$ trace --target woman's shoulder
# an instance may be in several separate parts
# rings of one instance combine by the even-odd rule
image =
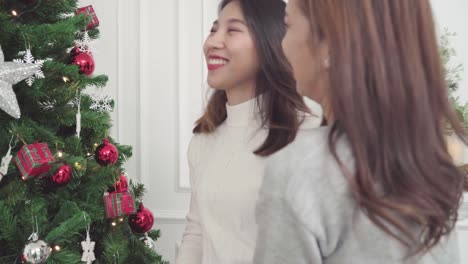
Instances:
[[[314,154],[319,155],[324,152],[327,140],[327,133],[328,129],[324,127],[318,127],[320,128],[306,130],[297,135],[294,141],[285,147],[270,156],[266,161],[265,176],[263,183],[263,188],[267,194],[268,192],[277,193],[284,193],[291,180],[292,177],[297,177],[298,170],[302,170],[307,161],[307,157]]]
[[[197,160],[200,155],[202,155],[203,150],[206,146],[206,142],[208,139],[208,135],[210,134],[202,133],[194,133],[191,138],[188,147],[187,155],[188,154],[189,161],[193,161]]]
[[[304,131],[297,136],[296,140],[281,150],[274,154],[267,160],[266,169],[269,179],[267,180],[279,183],[284,187],[289,186],[295,186],[301,188],[300,186],[308,186],[345,187],[346,183],[345,177],[340,166],[330,150],[328,139],[330,127],[318,127],[320,128],[311,129]],[[341,163],[349,170],[353,172],[353,156],[346,139],[343,137],[338,140],[336,147],[336,152]]]
[[[189,143],[188,146],[188,151],[187,151],[189,159],[191,158],[192,160],[196,159],[195,157],[202,155],[207,152],[211,150],[212,145],[217,139],[221,133],[220,128],[218,128],[218,129],[212,132],[208,133],[193,133]]]
[[[211,132],[205,132],[193,133],[191,139],[190,138],[189,148],[199,148],[199,147],[204,145],[217,138],[221,132],[220,131],[220,127],[218,127],[215,131]]]
[[[277,197],[285,203],[299,222],[321,234],[325,232],[327,223],[320,222],[324,219],[336,219],[347,215],[354,206],[350,190],[350,186],[341,167],[331,152],[328,143],[329,127],[321,127],[306,131],[292,143],[272,156],[267,162],[266,169],[261,191],[262,197]],[[337,153],[341,162],[349,171],[353,172],[353,159],[346,141],[343,137],[337,143]]]
[[[317,155],[322,156],[327,152],[327,145],[329,129],[328,127],[313,127],[315,128],[304,129],[299,132],[296,136],[295,140],[288,145],[271,156],[269,159],[268,165],[275,167],[276,166],[286,166],[294,168],[299,164],[304,162],[307,158],[306,157]]]

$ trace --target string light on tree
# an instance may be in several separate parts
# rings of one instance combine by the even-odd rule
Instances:
[[[74,165],[77,170],[81,170],[82,169],[82,165],[78,162],[74,162],[76,163]]]

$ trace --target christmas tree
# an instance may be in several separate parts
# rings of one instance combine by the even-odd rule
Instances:
[[[86,93],[90,88],[101,92],[107,81],[107,75],[92,75],[94,68],[92,40],[99,37],[99,20],[91,6],[78,8],[76,0],[0,0],[0,157],[2,161],[0,169],[0,263],[165,263],[154,250],[154,242],[159,236],[159,230],[151,230],[154,219],[152,213],[142,206],[142,199],[145,189],[142,184],[127,181],[122,164],[131,156],[131,147],[119,144],[107,134],[111,126],[110,112],[114,102],[105,96],[94,96]]]

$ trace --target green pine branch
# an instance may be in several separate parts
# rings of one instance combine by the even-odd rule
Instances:
[[[29,47],[35,59],[46,60],[42,68],[46,79],[36,79],[30,88],[24,81],[13,86],[21,112],[21,118],[16,120],[0,109],[0,159],[6,153],[10,145],[10,140],[13,135],[12,152],[14,156],[26,144],[37,142],[47,143],[56,160],[48,172],[39,177],[23,180],[21,175],[15,164],[11,162],[7,173],[0,182],[0,263],[19,263],[21,254],[32,232],[38,232],[40,238],[49,244],[53,251],[46,263],[81,263],[81,241],[85,240],[86,230],[89,224],[91,239],[96,242],[95,253],[97,259],[94,264],[113,263],[118,255],[120,263],[165,263],[160,255],[146,247],[142,240],[143,234],[134,234],[128,224],[128,215],[109,220],[105,216],[103,196],[115,183],[124,171],[123,164],[132,154],[131,146],[121,145],[107,134],[112,125],[110,113],[91,110],[92,98],[84,92],[91,87],[104,88],[109,78],[104,75],[87,76],[79,73],[78,67],[70,64],[70,56],[68,50],[81,35],[89,20],[84,15],[70,16],[77,8],[77,0],[50,1],[46,0],[27,1],[9,0],[0,0],[0,42],[6,61],[23,58],[20,52]],[[98,165],[93,156],[95,149],[107,137],[119,150],[119,158],[116,164],[105,166]],[[62,187],[51,183],[52,177],[63,164],[69,165],[72,170],[71,180]],[[76,116],[77,112],[76,97],[81,92],[81,129],[80,138],[76,137]],[[131,190],[138,204],[145,192],[145,185],[131,182]],[[99,31],[97,28],[87,31],[92,39],[99,38]],[[159,230],[152,230],[147,234],[155,241],[159,236]],[[17,11],[17,16],[13,15],[12,10]],[[59,150],[63,156],[58,155]]]

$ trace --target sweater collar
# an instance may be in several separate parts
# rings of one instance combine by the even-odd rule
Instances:
[[[260,121],[258,105],[257,104],[257,97],[254,98],[239,104],[235,105],[230,105],[226,104],[227,116],[226,121],[227,125],[231,126],[242,127],[247,126],[252,123]]]

